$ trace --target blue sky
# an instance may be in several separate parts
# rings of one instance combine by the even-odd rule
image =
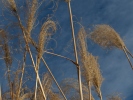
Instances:
[[[93,25],[102,24],[107,24],[114,28],[120,35],[123,39],[127,47],[133,55],[133,12],[132,14],[133,6],[133,1],[131,0],[71,0],[71,4],[75,29],[75,33],[76,35],[80,27],[78,23],[79,22],[87,29],[92,28]],[[102,73],[104,80],[101,88],[102,90],[103,95],[103,99],[105,100],[108,95],[115,93],[120,93],[120,95],[126,99],[123,100],[133,100],[133,72],[129,64],[123,51],[116,48],[114,48],[110,50],[101,48],[101,47],[94,43],[90,40],[88,40],[88,51],[94,55],[99,57],[99,62]],[[66,3],[62,0],[60,0],[56,12],[54,12],[55,15],[51,18],[55,20],[59,23],[58,27],[58,31],[54,35],[52,40],[50,40],[49,44],[48,49],[49,47],[54,48],[54,52],[68,57],[72,59],[74,59],[71,37],[71,29],[70,25],[68,7]],[[77,78],[76,73],[76,69],[74,65],[67,61],[57,57],[46,55],[46,60],[53,73],[54,74],[56,79],[60,82],[64,78],[72,77]],[[50,4],[45,10],[39,19],[40,23],[42,23],[41,21],[45,19],[46,15],[42,15],[45,14],[49,14],[47,13],[53,14],[52,10],[50,9],[52,4]],[[41,66],[41,73],[45,72],[44,66]],[[133,62],[133,59],[130,60]],[[0,71],[1,74],[3,72],[1,71]],[[36,31],[39,29],[35,30]],[[0,78],[3,79],[5,78]]]

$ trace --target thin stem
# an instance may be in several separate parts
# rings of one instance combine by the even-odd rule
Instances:
[[[60,57],[66,59],[70,61],[77,66],[80,66],[78,64],[69,58],[66,57],[61,55],[50,52],[46,51],[43,51],[48,54],[49,54]]]
[[[37,96],[37,91],[38,81],[36,77],[36,82],[35,91],[34,100],[36,100]]]
[[[89,80],[89,100],[91,100],[91,82]]]
[[[40,78],[38,74],[38,72],[35,65],[31,51],[29,46],[28,43],[25,32],[20,19],[19,15],[17,13],[17,19],[18,17],[19,24],[22,30],[23,36],[24,34],[24,38],[26,45],[26,46],[29,52],[31,60],[32,60],[32,62],[36,75],[37,80],[38,79],[40,87],[41,87],[41,92],[42,90],[44,100],[46,100],[46,98],[43,88]]]
[[[70,15],[71,28],[72,30],[72,39],[73,37],[74,50],[76,62],[78,65],[78,58],[76,46],[76,42],[75,38],[74,29],[73,21],[71,8],[70,1],[70,0],[68,2],[69,13]],[[83,100],[82,86],[81,79],[81,75],[80,66],[77,66],[80,68],[77,68],[78,78],[79,84],[80,96],[81,100]]]
[[[124,47],[123,46],[123,50],[127,58],[130,65],[133,71],[133,67],[131,61],[130,63],[130,58],[129,58],[127,53]]]
[[[104,100],[102,98],[102,94],[100,90],[100,100]]]
[[[2,95],[1,90],[1,83],[0,85],[0,100],[2,100],[2,96],[1,93]]]
[[[49,72],[56,84],[59,89],[65,100],[67,100],[67,99],[61,88],[55,78],[47,64],[43,57],[40,59],[42,59],[45,65]]]
[[[126,47],[124,47],[128,54],[133,58],[133,56],[130,52]]]
[[[20,82],[18,92],[17,96],[17,100],[19,99],[21,89],[22,85],[23,77],[24,75],[25,65],[27,50],[26,52],[25,50],[23,59],[22,72]]]
[[[36,100],[37,96],[37,91],[38,81],[36,77],[36,80],[35,89],[34,100]],[[37,56],[36,58],[36,67],[37,65]]]

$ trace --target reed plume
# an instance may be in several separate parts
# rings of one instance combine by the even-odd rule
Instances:
[[[54,21],[49,20],[47,21],[42,25],[41,30],[39,35],[38,48],[38,53],[37,58],[38,58],[37,62],[38,66],[37,64],[38,67],[40,63],[40,60],[44,52],[44,46],[49,35],[50,37],[52,34],[52,32],[56,31],[56,25]]]
[[[35,15],[37,10],[38,0],[32,0],[31,7],[30,6],[28,14],[27,27],[27,34],[26,34],[29,39],[29,43],[30,42],[31,32],[33,28],[35,20]]]
[[[96,57],[95,57],[87,51],[87,45],[86,41],[87,43],[86,37],[87,39],[87,35],[83,26],[79,31],[78,34],[78,45],[79,53],[81,60],[82,67],[83,71],[83,74],[82,74],[84,77],[88,85],[89,91],[89,95],[92,95],[91,94],[91,88],[92,84],[96,89],[96,91],[98,95],[101,99],[102,100],[102,95],[100,89],[103,79],[99,68],[99,65],[98,65]],[[90,100],[91,98],[91,96],[90,96]]]
[[[93,33],[92,31],[90,35],[92,40],[98,44],[103,47],[110,47],[108,48],[112,47],[116,47],[120,49],[124,49],[123,48],[125,45],[123,41],[120,37],[118,33],[112,28],[108,25],[96,25],[94,28]]]
[[[132,63],[131,62],[128,56],[128,53],[133,59],[133,56],[132,55],[126,47],[126,46],[121,38],[117,32],[112,28],[108,25],[102,24],[104,25],[97,25],[95,26],[93,31],[91,32],[90,37],[94,42],[105,48],[109,48],[114,47],[118,48],[124,51],[125,54],[132,69],[133,69]]]
[[[103,81],[103,78],[100,70],[99,65],[97,61],[97,57],[94,57],[94,56],[90,54],[91,60],[90,60],[92,64],[93,72],[93,78],[92,82],[94,87],[95,87],[96,92],[98,95],[100,99],[101,100],[102,100],[101,86]]]

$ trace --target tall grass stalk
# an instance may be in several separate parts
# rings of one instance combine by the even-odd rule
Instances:
[[[43,61],[51,76],[55,82],[60,91],[63,96],[65,100],[67,100],[67,99],[61,88],[55,78],[47,64],[43,57],[42,56],[42,61]]]
[[[0,100],[2,100],[2,96],[1,93],[2,95],[1,90],[1,83],[0,85]]]
[[[73,40],[74,50],[76,62],[77,65],[78,63],[78,58],[76,44],[75,36],[74,29],[73,20],[72,16],[72,12],[70,2],[70,0],[67,1],[69,10],[70,20],[72,32],[72,36]],[[80,97],[81,100],[83,100],[82,86],[81,79],[81,71],[80,66],[77,66],[78,79],[79,83]]]
[[[26,46],[27,49],[30,55],[30,56],[32,63],[33,66],[36,74],[36,77],[38,81],[41,88],[41,89],[43,96],[44,100],[46,100],[45,92],[44,92],[42,84],[39,76],[38,71],[34,62],[31,50],[30,49],[28,42],[28,39],[26,37],[25,30],[22,24],[19,16],[17,10],[16,11],[16,16],[18,20],[19,24],[23,34]]]

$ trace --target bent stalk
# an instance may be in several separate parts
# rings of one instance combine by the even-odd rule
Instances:
[[[70,2],[70,0],[67,1],[69,10],[70,18],[71,27],[72,31],[72,35],[74,47],[74,50],[76,62],[78,65],[78,58],[76,46],[76,43],[74,31],[74,27],[73,23],[72,12]],[[83,100],[82,86],[81,79],[81,73],[80,66],[76,66],[79,68],[77,68],[78,78],[79,84],[80,96],[81,100]]]

